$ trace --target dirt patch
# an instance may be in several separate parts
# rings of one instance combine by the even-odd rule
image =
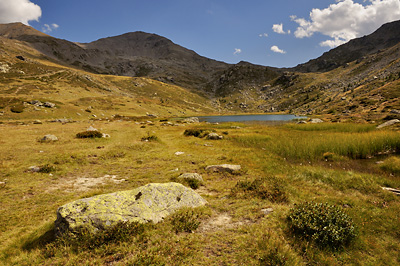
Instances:
[[[84,192],[97,187],[102,186],[110,182],[119,183],[127,181],[124,179],[120,179],[115,175],[106,175],[102,177],[92,178],[94,177],[80,177],[66,180],[62,182],[60,182],[55,185],[50,187],[48,191],[60,190],[58,189],[63,190],[69,192],[79,191],[80,192]]]
[[[240,221],[233,222],[231,216],[227,213],[223,213],[216,216],[212,217],[208,220],[200,225],[198,231],[201,232],[211,232],[225,229],[234,228],[252,223],[248,220]]]

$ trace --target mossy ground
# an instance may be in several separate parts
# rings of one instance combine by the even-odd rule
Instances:
[[[325,146],[319,136],[335,134],[339,147],[350,133],[353,140],[362,140],[367,136],[381,138],[400,137],[400,133],[352,125],[344,126],[340,124],[303,127],[288,125],[271,126],[256,124],[239,124],[162,126],[158,121],[146,128],[129,121],[80,121],[66,124],[53,123],[17,125],[11,124],[0,125],[0,180],[7,184],[0,188],[0,263],[7,265],[233,265],[267,265],[272,262],[290,265],[398,265],[400,261],[400,205],[398,198],[380,187],[400,188],[400,177],[397,168],[397,142],[393,141],[379,149],[359,141],[357,147],[366,150],[366,159],[355,159],[345,151],[327,162],[322,155],[329,151],[319,147],[333,147],[333,139]],[[170,220],[148,227],[141,236],[133,236],[127,241],[107,243],[90,250],[77,250],[64,246],[49,250],[53,242],[52,229],[57,207],[77,199],[122,190],[132,189],[151,182],[167,182],[186,172],[197,172],[203,176],[204,184],[196,190],[210,203],[197,215],[201,225],[192,233],[176,233]],[[358,236],[349,246],[337,251],[327,250],[292,235],[285,220],[293,205],[304,201],[327,202],[341,207],[353,220],[358,229]],[[265,177],[274,177],[282,182],[287,201],[271,202],[267,197],[235,197],[231,192],[239,181],[250,181]],[[223,140],[214,141],[184,136],[184,131],[189,128],[204,128],[228,133]],[[242,165],[241,174],[211,173],[205,171],[205,166],[225,163]],[[105,133],[110,134],[111,138],[91,139],[76,139],[76,133],[86,130],[90,125]],[[33,173],[26,170],[33,165],[53,165],[55,170],[50,173]],[[60,140],[52,143],[42,143],[35,141],[46,134],[55,134]],[[157,136],[159,141],[145,142],[140,139],[148,134]],[[383,167],[375,162],[387,160],[391,167]],[[264,215],[260,210],[273,207],[272,214]],[[306,151],[310,148],[308,159],[298,156]],[[384,157],[386,152],[391,152],[391,158]],[[183,155],[174,155],[179,150]]]

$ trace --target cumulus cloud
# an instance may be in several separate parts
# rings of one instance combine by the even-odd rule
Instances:
[[[364,4],[356,3],[352,0],[339,0],[336,4],[331,4],[328,8],[322,9],[312,9],[309,20],[302,18],[298,18],[295,16],[290,16],[293,21],[300,25],[294,33],[297,38],[309,37],[318,32],[331,38],[320,43],[321,46],[326,46],[332,48],[347,42],[352,39],[371,33],[385,23],[400,19],[400,0],[370,0]]]
[[[261,33],[263,34],[259,34],[259,37],[268,37],[268,34],[266,33]]]
[[[280,24],[274,24],[272,28],[275,33],[282,34],[290,34],[290,30],[287,32],[286,33],[283,29],[283,25],[282,23]]]
[[[235,48],[235,50],[233,54],[236,55],[241,53],[243,51],[241,49],[237,48]]]
[[[276,53],[286,54],[286,51],[285,51],[281,49],[277,46],[276,45],[271,47],[271,51],[275,52]]]
[[[52,24],[44,24],[43,28],[42,26],[42,31],[45,33],[49,33],[59,28],[59,25],[54,23]]]
[[[40,7],[29,0],[0,0],[0,23],[4,23],[21,22],[29,26],[28,22],[33,20],[38,21],[41,16],[42,12]]]

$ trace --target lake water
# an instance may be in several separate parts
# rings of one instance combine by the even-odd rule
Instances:
[[[304,119],[308,117],[303,117],[292,115],[278,115],[266,114],[262,114],[260,115],[239,115],[217,116],[202,116],[198,117],[201,122],[205,121],[208,122],[212,123],[229,122],[238,122],[259,121],[290,121],[296,119]]]

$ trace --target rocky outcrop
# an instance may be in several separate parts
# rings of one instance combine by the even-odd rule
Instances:
[[[153,183],[132,190],[100,195],[75,201],[62,206],[57,211],[57,219],[55,223],[55,228],[57,235],[68,230],[73,231],[80,227],[86,227],[92,232],[96,232],[122,221],[127,221],[131,222],[135,221],[143,223],[150,222],[158,223],[178,209],[184,207],[198,207],[206,204],[206,201],[193,190],[177,183]]]
[[[221,172],[236,173],[240,171],[241,167],[240,165],[233,165],[227,164],[223,164],[221,165],[211,165],[206,167],[207,172],[208,171],[215,172]]]
[[[201,175],[197,173],[185,173],[183,174],[178,177],[179,179],[190,180],[196,180],[200,182],[203,182],[203,179]]]
[[[394,120],[391,120],[377,126],[377,129],[379,129],[391,126],[395,124],[400,123],[400,120],[396,119],[392,119]]]

